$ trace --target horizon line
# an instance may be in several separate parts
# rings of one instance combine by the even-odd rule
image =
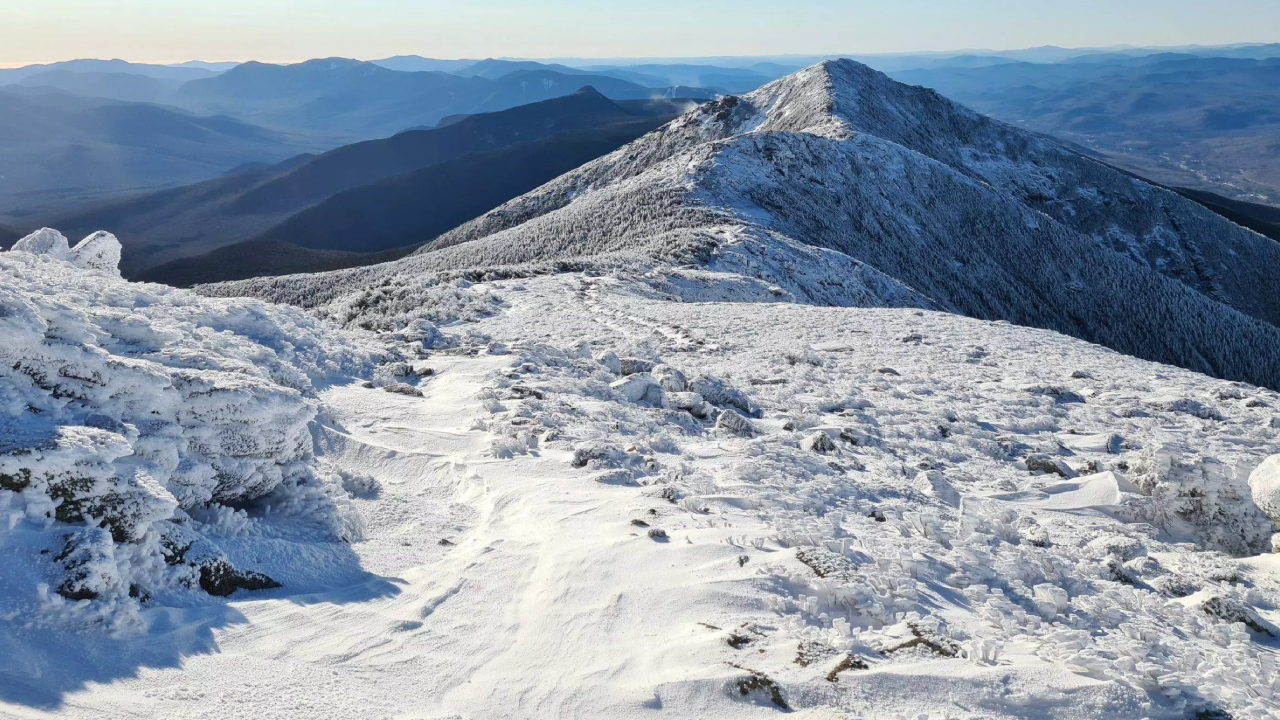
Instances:
[[[0,69],[14,69],[81,61],[120,61],[132,64],[171,67],[194,63],[215,64],[261,62],[265,64],[288,65],[323,59],[348,59],[363,62],[377,62],[399,57],[417,57],[430,60],[451,61],[468,61],[497,60],[547,62],[556,61],[674,61],[767,58],[895,57],[933,55],[948,55],[953,56],[985,53],[1000,54],[1046,49],[1092,51],[1204,49],[1253,47],[1280,44],[1280,40],[1272,41],[1249,41],[1220,44],[1156,45],[1099,45],[1063,46],[1048,44],[1044,45],[1001,49],[987,48],[968,48],[861,53],[762,53],[758,54],[686,56],[670,55],[596,57],[586,56],[547,56],[541,57],[503,56],[440,58],[412,53],[400,53],[369,59],[337,55],[266,61],[256,59],[207,61],[195,59],[168,61],[140,61],[121,58],[100,58],[84,57],[47,61],[0,61]]]

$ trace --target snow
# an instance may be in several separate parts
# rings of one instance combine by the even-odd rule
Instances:
[[[766,717],[780,710],[775,698],[800,717],[1176,718],[1211,707],[1243,718],[1276,713],[1276,644],[1263,633],[1280,619],[1280,579],[1256,546],[1223,548],[1224,537],[1257,539],[1247,472],[1280,449],[1274,417],[1278,394],[1126,357],[1054,333],[918,310],[679,302],[642,280],[573,273],[476,285],[500,310],[479,319],[382,337],[385,352],[433,373],[401,377],[424,397],[388,393],[353,380],[312,385],[314,462],[330,469],[359,528],[344,560],[326,557],[324,535],[291,535],[292,556],[269,546],[290,524],[251,512],[199,509],[188,514],[234,563],[259,553],[259,569],[285,585],[213,603],[166,595],[137,608],[137,623],[122,634],[13,630],[31,619],[19,607],[4,642],[61,670],[37,679],[10,662],[0,672],[26,689],[0,694],[15,717],[318,717]],[[358,355],[367,335],[314,325],[314,341]],[[1189,399],[1215,409],[1218,420],[1151,402],[1153,396]],[[1037,454],[1059,460],[1080,478],[1028,470],[1024,459]],[[153,288],[170,302],[252,304]],[[93,673],[64,658],[69,647],[89,648]],[[166,649],[159,654],[131,650],[135,636]],[[300,320],[296,310],[257,308]]]
[[[1273,553],[1275,456],[1280,456],[1280,393],[1235,379],[1271,368],[1260,295],[1217,271],[1176,277],[1150,270],[1143,252],[1209,259],[1205,227],[1226,247],[1256,249],[1252,241],[1149,188],[855,65],[825,64],[747,97],[705,105],[656,134],[465,227],[428,252],[388,266],[203,289],[203,294],[122,281],[111,265],[118,244],[101,233],[76,246],[45,230],[0,257],[0,717],[23,718],[747,718],[1116,719],[1271,718],[1280,714],[1280,565]],[[1123,345],[1166,335],[1163,348],[1191,347],[1228,380],[1129,356],[1034,324]],[[824,188],[860,208],[885,235],[849,233],[854,213],[812,215]],[[1108,218],[1139,259],[1097,245],[1085,231]],[[964,219],[964,203],[982,203],[991,226],[929,226],[927,218]],[[915,121],[940,117],[974,142],[959,149]],[[1071,173],[1098,181],[1076,193]],[[248,291],[295,307],[232,296]],[[1154,232],[1173,217],[1182,234]],[[1031,267],[1006,256],[1036,251]]]
[[[1253,498],[1261,510],[1274,520],[1280,518],[1280,456],[1271,456],[1264,461],[1249,475],[1249,484]]]

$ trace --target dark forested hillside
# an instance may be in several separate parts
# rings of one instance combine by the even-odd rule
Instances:
[[[424,242],[515,197],[618,148],[662,124],[669,118],[645,118],[622,122],[595,129],[566,131],[547,138],[512,145],[498,150],[476,153],[348,190],[295,215],[265,233],[263,237],[313,248],[374,251]]]
[[[123,270],[129,277],[177,258],[200,255],[228,244],[263,238],[263,234],[295,214],[346,190],[473,153],[488,151],[574,129],[588,129],[618,124],[639,128],[637,134],[660,123],[652,113],[667,110],[667,101],[637,101],[638,106],[623,108],[591,88],[570,95],[494,113],[473,115],[445,128],[402,133],[387,139],[358,143],[315,156],[301,156],[274,166],[242,168],[231,174],[200,183],[82,208],[37,223],[57,226],[72,233],[86,233],[103,227],[112,228],[124,245]],[[367,250],[354,235],[344,244],[331,243],[322,247]],[[554,173],[539,175],[545,180],[570,168],[558,162]]]
[[[173,260],[140,273],[136,280],[162,283],[180,287],[189,287],[197,284],[301,273],[310,273],[356,267],[395,260],[407,255],[414,250],[412,246],[374,253],[365,253],[311,249],[288,243],[265,240],[254,240],[229,245],[199,256]]]

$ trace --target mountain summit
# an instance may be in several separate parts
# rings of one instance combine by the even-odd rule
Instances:
[[[307,305],[347,302],[355,295],[377,295],[386,326],[401,325],[423,310],[414,298],[431,278],[467,270],[527,273],[572,266],[630,263],[657,270],[655,284],[691,299],[766,299],[830,305],[924,305],[974,317],[1052,329],[1138,356],[1229,378],[1280,388],[1280,300],[1266,290],[1280,266],[1280,246],[1176,195],[1036,135],[979,115],[929,90],[900,84],[857,62],[842,59],[813,66],[740,98],[730,96],[702,106],[648,135],[438,238],[406,260],[329,277],[291,277],[218,287],[212,293],[248,293]],[[737,275],[734,296],[703,274],[695,293],[681,265]]]

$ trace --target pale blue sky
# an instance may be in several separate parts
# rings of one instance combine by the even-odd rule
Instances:
[[[973,48],[1009,49],[1048,44],[1073,46],[1217,44],[1280,41],[1280,0],[644,0],[85,0],[0,0],[0,64],[9,65],[87,57],[167,62],[190,59],[292,61],[329,55],[373,59],[401,53],[440,57],[610,57],[857,53],[875,53]]]

